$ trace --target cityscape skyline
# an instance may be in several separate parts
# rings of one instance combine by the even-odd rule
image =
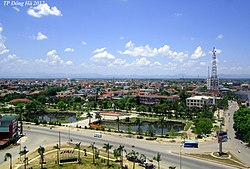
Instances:
[[[212,49],[216,46],[217,54],[218,74],[242,75],[250,77],[249,48],[250,12],[248,8],[250,2],[244,0],[239,2],[235,0],[227,1],[206,1],[200,2],[195,0],[189,1],[156,1],[106,0],[82,1],[78,0],[73,3],[67,0],[56,1],[48,0],[39,5],[31,1],[32,5],[25,4],[26,1],[16,1],[11,4],[0,3],[0,77],[27,77],[32,74],[42,75],[55,74],[74,75],[95,74],[109,76],[137,75],[143,77],[186,75],[190,77],[207,77],[207,67],[211,67]]]

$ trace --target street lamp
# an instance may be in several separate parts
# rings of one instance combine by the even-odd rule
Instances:
[[[182,143],[180,146],[179,156],[180,154],[180,169],[182,168],[182,162],[181,151]]]
[[[59,132],[59,148],[61,148],[61,142],[60,131]]]
[[[70,124],[69,127],[69,144],[71,142],[70,135]]]

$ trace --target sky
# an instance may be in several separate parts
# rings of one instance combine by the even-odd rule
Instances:
[[[246,74],[250,75],[250,0],[145,0],[52,0],[36,1],[32,0],[6,1],[2,0],[0,6],[0,77],[11,77],[15,74],[26,75],[39,73],[52,74],[83,74],[90,73],[108,75],[146,75],[150,76],[183,74],[195,76],[208,76],[208,67],[211,69],[211,50],[216,47],[218,74]]]

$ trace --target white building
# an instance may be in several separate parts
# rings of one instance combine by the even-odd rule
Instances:
[[[198,107],[200,108],[204,106],[205,105],[213,105],[217,102],[215,101],[219,98],[208,96],[193,96],[195,97],[190,97],[186,99],[186,105],[189,107]]]

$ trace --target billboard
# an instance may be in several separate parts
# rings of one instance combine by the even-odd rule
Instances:
[[[219,144],[221,142],[227,142],[228,140],[228,136],[226,135],[221,135],[223,136],[218,136],[218,140]]]

